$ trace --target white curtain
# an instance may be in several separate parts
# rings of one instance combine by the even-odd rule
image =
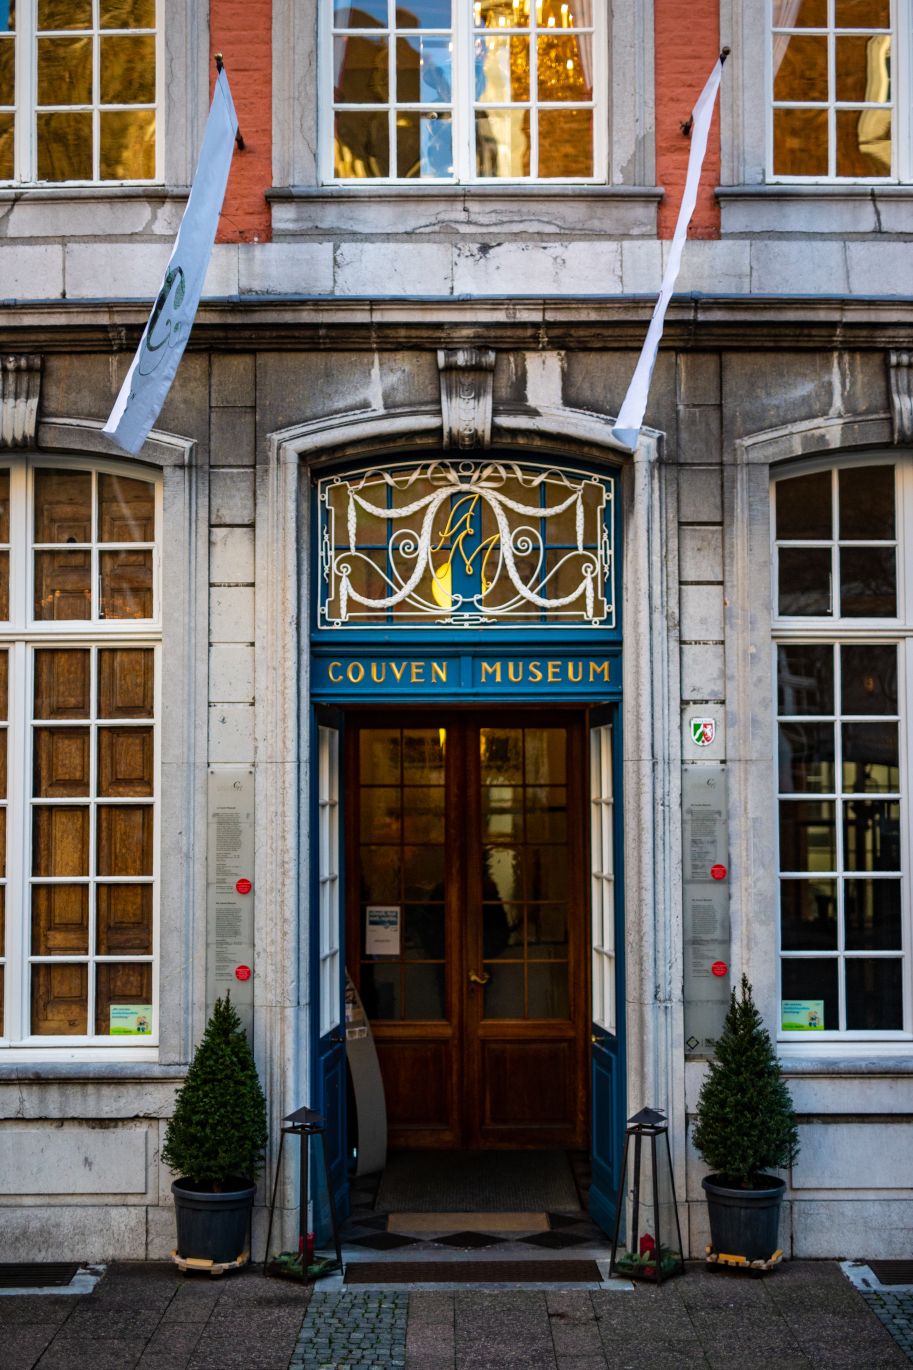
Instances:
[[[802,0],[774,0],[773,13],[774,24],[786,28],[792,28],[798,15]],[[774,80],[785,56],[788,44],[792,35],[785,33],[775,33],[773,37],[772,75]]]

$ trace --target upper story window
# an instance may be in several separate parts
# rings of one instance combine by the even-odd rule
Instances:
[[[615,628],[614,479],[551,466],[495,460],[487,462],[428,460],[331,476],[318,481],[319,567],[318,628],[475,628],[484,625],[518,628]]]
[[[913,514],[913,466],[884,461],[819,469],[777,480],[773,489],[777,568],[774,588],[779,758],[779,812],[781,1031],[786,1040],[816,1041],[835,1037],[913,1033],[908,759],[913,753],[913,711],[908,706],[913,669],[913,568],[902,535]]]
[[[323,110],[333,112],[325,122],[324,179],[350,182],[361,180],[468,182],[606,179],[605,94],[601,55],[605,43],[604,0],[401,0],[326,0],[326,36],[332,50],[325,53]]]
[[[0,0],[0,182],[51,183],[143,182],[157,179],[159,152],[156,135],[156,116],[158,104],[157,9],[160,0]]]
[[[0,1047],[37,1049],[102,1045],[149,1046],[157,1037],[156,946],[159,644],[160,640],[157,543],[162,514],[159,483],[103,465],[89,469],[42,460],[38,466],[21,460],[0,467],[0,813]]]
[[[774,180],[825,181],[909,180],[912,175],[910,140],[911,73],[910,68],[911,0],[775,0],[772,4],[770,150],[768,162]]]

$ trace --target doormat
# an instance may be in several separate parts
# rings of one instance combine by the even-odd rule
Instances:
[[[0,1268],[0,1288],[30,1289],[65,1286],[71,1283],[79,1268],[78,1263],[1,1263]]]
[[[564,1151],[486,1151],[482,1152],[420,1150],[390,1152],[374,1205],[379,1211],[400,1212],[580,1212],[579,1198],[568,1158]]]
[[[602,1283],[602,1275],[595,1261],[581,1259],[534,1261],[416,1261],[352,1262],[346,1266],[345,1283],[349,1284],[480,1283],[524,1284],[529,1283]]]
[[[880,1283],[885,1286],[892,1285],[913,1285],[913,1260],[869,1260],[867,1264]]]
[[[547,1213],[523,1212],[399,1212],[390,1214],[387,1223],[387,1232],[403,1234],[423,1233],[490,1232],[546,1232],[551,1229]]]

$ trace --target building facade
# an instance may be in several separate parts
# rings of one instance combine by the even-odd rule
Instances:
[[[913,575],[907,544],[913,496],[913,14],[910,0],[694,0],[686,27],[674,0],[413,0],[336,0],[21,0],[0,6],[0,605],[6,775],[0,1062],[0,1221],[12,1259],[163,1257],[174,1245],[169,1176],[159,1161],[162,1132],[214,996],[230,987],[249,1028],[271,1112],[270,1177],[283,1115],[305,1102],[328,1113],[340,1200],[346,1196],[345,969],[358,989],[379,1048],[391,1145],[590,1150],[595,1216],[610,1220],[624,1119],[647,1104],[668,1114],[685,1242],[699,1255],[707,1225],[689,1123],[730,988],[746,972],[779,1050],[800,1119],[801,1156],[789,1174],[781,1242],[795,1256],[904,1255],[912,1223],[913,1013],[910,796]],[[161,282],[199,148],[215,51],[223,51],[243,133],[195,329],[157,426],[135,462],[120,456],[101,432]],[[610,437],[650,317],[685,176],[690,108],[722,45],[731,47],[705,177],[636,452]],[[291,1173],[279,1189],[290,1231],[297,1197]],[[255,1251],[265,1239],[265,1185],[255,1216]]]

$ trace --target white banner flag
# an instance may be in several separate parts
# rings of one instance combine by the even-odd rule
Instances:
[[[162,284],[133,361],[103,431],[113,439],[122,450],[134,456],[139,452],[165,401],[190,334],[209,263],[227,183],[238,125],[225,70],[219,71],[200,155],[187,205]]]
[[[659,295],[643,347],[612,433],[613,437],[632,450],[636,447],[645,414],[653,372],[663,331],[665,316],[677,280],[688,227],[694,211],[716,97],[720,85],[723,65],[729,52],[726,48],[716,63],[692,111],[691,145],[685,187]]]

